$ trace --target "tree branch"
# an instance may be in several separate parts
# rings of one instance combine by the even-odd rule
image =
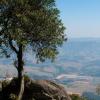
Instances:
[[[9,39],[9,44],[12,50],[17,54],[18,54],[18,52],[16,48],[14,46],[11,39]]]

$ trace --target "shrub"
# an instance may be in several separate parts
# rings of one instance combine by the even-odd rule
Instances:
[[[87,100],[87,99],[76,94],[73,94],[69,96],[72,98],[70,99],[75,100]]]

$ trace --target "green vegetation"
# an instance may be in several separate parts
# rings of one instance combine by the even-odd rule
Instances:
[[[89,100],[83,97],[78,96],[80,95],[73,94],[69,96],[72,98],[70,99],[75,100]]]
[[[24,89],[24,84],[23,73],[24,75],[23,67],[25,63],[24,60],[24,52],[31,48],[37,59],[37,61],[45,61],[45,59],[49,59],[54,60],[57,54],[58,54],[57,47],[62,45],[65,40],[65,36],[64,32],[65,28],[63,25],[61,20],[59,16],[59,11],[56,7],[55,2],[55,0],[0,0],[0,52],[1,52],[7,56],[5,57],[9,57],[12,55],[16,55],[16,59],[14,62],[14,64],[18,72],[19,83],[18,86],[20,87],[19,90],[19,95],[18,100],[21,100]],[[13,95],[10,96],[13,97]]]
[[[99,96],[100,94],[100,83],[96,88],[96,92]]]

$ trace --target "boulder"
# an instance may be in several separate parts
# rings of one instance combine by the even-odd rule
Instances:
[[[36,80],[32,81],[27,82],[27,84],[25,84],[26,89],[25,87],[26,91],[25,89],[26,93],[25,93],[27,97],[28,95],[27,94],[31,95],[29,94],[30,92],[32,97],[33,96],[35,100],[71,100],[71,99],[64,88],[63,86],[62,88],[62,86],[55,83],[51,81],[45,80]],[[26,96],[25,98],[27,98]]]
[[[26,79],[25,77],[25,88],[22,100],[71,100],[70,96],[69,96],[64,88],[65,87],[61,87],[63,86],[57,84],[54,82],[47,80],[32,80],[29,78]],[[7,84],[9,85],[3,87],[2,96],[3,100],[15,100],[17,96],[18,92],[18,87],[17,83],[18,83],[17,79],[13,79],[10,84]],[[13,98],[15,99],[10,99]]]

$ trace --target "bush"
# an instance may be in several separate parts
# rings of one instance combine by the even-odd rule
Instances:
[[[6,81],[6,80],[2,82],[2,96],[3,100],[15,100],[16,97],[18,93],[19,87],[18,86],[18,82],[17,78],[14,78],[14,79],[10,81]]]
[[[76,94],[73,94],[69,96],[72,98],[70,99],[75,100],[87,100],[87,99]]]
[[[0,99],[1,100],[16,100],[17,96],[19,92],[18,78],[14,78],[13,80],[9,81],[6,80],[2,82],[2,98],[4,99]],[[33,90],[31,88],[31,83],[32,83],[30,78],[29,77],[25,75],[24,78],[25,86],[25,90],[23,98],[23,100],[35,100],[32,95],[32,91],[29,90]],[[27,97],[26,95],[27,93]]]

